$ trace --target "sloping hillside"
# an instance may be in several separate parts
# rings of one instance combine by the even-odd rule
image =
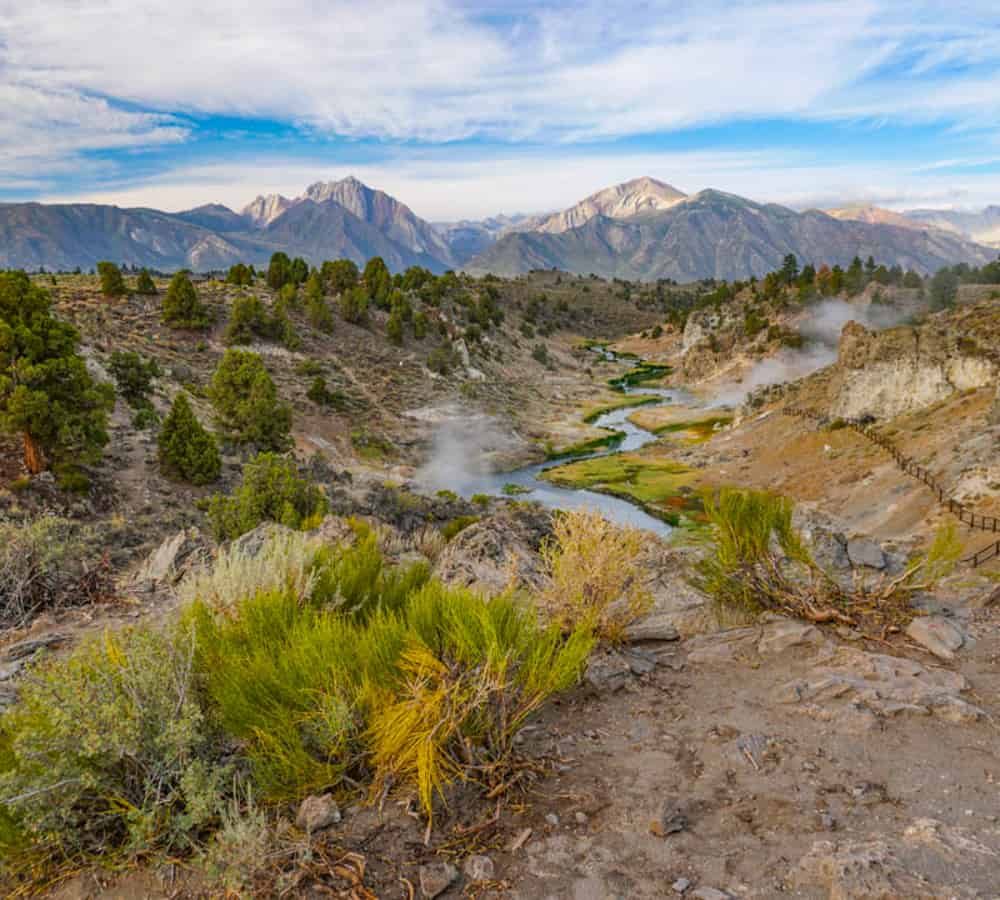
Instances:
[[[597,215],[581,226],[559,234],[510,234],[466,265],[469,271],[511,275],[537,268],[556,268],[577,273],[645,280],[669,278],[684,282],[706,278],[739,279],[762,275],[779,267],[785,254],[794,253],[800,260],[846,265],[856,256],[874,256],[879,262],[927,273],[958,260],[979,265],[992,258],[992,252],[959,236],[933,230],[920,230],[852,221],[840,221],[814,209],[802,213],[774,204],[760,204],[719,191],[705,190],[664,211],[642,214],[623,221]]]

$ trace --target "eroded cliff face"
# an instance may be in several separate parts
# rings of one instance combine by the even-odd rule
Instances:
[[[838,370],[831,384],[830,415],[846,418],[872,415],[878,418],[889,418],[945,400],[954,393],[995,384],[1000,372],[996,357],[986,351],[956,328],[930,324],[920,327],[902,326],[875,333],[853,321],[843,328],[838,355]]]

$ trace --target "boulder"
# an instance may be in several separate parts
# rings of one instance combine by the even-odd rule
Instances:
[[[508,587],[512,577],[520,584],[530,590],[537,590],[542,586],[543,578],[538,552],[543,541],[552,534],[551,518],[545,510],[533,507],[504,510],[467,527],[448,543],[436,563],[434,573],[445,583],[476,589],[490,595],[500,593]]]
[[[197,528],[182,530],[167,538],[149,555],[136,572],[133,578],[135,584],[149,589],[176,584],[189,570],[207,562],[209,556],[206,542]]]
[[[252,530],[241,536],[232,542],[229,548],[248,558],[255,558],[267,543],[276,538],[285,537],[296,533],[293,529],[281,524],[271,521],[262,523]]]
[[[853,567],[866,567],[883,571],[886,567],[886,557],[881,547],[874,541],[864,538],[852,538],[847,543],[847,555]]]
[[[916,618],[911,621],[906,630],[907,636],[914,640],[934,655],[943,660],[949,661],[954,659],[955,652],[962,647],[965,642],[965,636],[959,628],[947,619],[939,615],[930,615]]]

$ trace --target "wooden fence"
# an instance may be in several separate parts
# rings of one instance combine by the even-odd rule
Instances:
[[[944,487],[930,471],[902,453],[891,441],[875,430],[869,422],[855,419],[842,419],[844,426],[850,428],[887,452],[904,472],[926,484],[937,496],[939,503],[962,522],[974,529],[996,533],[1000,533],[1000,518],[976,513],[968,509],[948,495]],[[962,561],[974,568],[995,556],[1000,556],[1000,539]],[[785,414],[820,422],[826,418],[813,411],[789,405],[780,411]]]

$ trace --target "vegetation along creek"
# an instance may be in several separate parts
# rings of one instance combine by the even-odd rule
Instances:
[[[636,410],[633,404],[601,413],[591,421],[595,427],[608,430],[615,439],[598,450],[562,454],[555,458],[506,472],[472,473],[466,475],[456,491],[466,497],[482,494],[513,493],[552,509],[570,509],[589,508],[597,510],[607,519],[619,525],[633,526],[665,536],[673,530],[673,525],[627,500],[588,489],[565,487],[541,479],[544,472],[572,462],[634,452],[659,439],[655,433],[630,421],[629,416]],[[652,371],[644,364],[640,363],[611,384],[626,395],[650,396],[651,400],[641,405],[649,407],[694,403],[694,397],[682,389],[647,386],[642,376],[653,378],[661,376],[668,370]],[[593,350],[610,362],[618,361],[620,357],[604,346],[594,346]]]

